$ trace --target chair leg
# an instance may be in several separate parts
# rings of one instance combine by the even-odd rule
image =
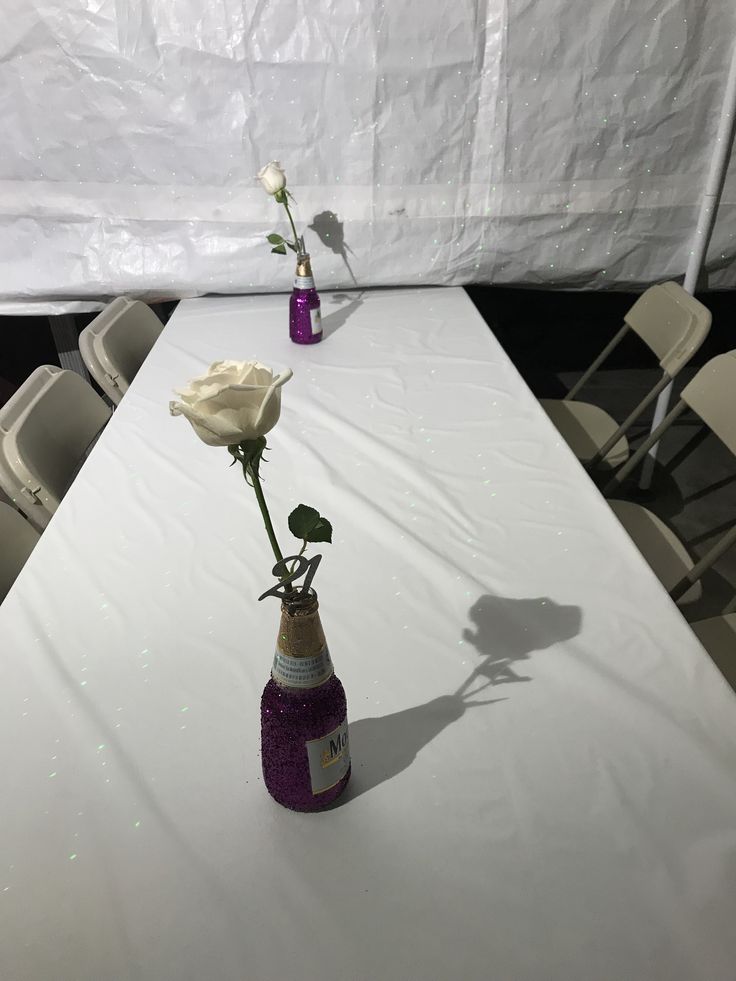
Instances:
[[[587,370],[578,381],[570,390],[564,398],[564,401],[572,400],[594,373],[601,365],[620,342],[628,330],[628,324],[625,324],[593,362]]]
[[[608,495],[616,490],[627,476],[633,471],[654,443],[658,441],[666,430],[688,407],[684,401],[680,400],[676,405],[633,455],[613,477],[603,490],[604,495]]]
[[[589,464],[589,468],[593,468],[601,462],[631,426],[665,387],[669,384],[671,380],[668,374],[664,373],[662,377],[609,439],[597,452]]]
[[[716,543],[670,591],[671,596],[676,602],[684,595],[693,583],[697,581],[724,553],[736,543],[736,523]]]
[[[90,382],[90,377],[78,348],[78,337],[74,315],[70,314],[49,316],[48,319],[61,367],[65,369],[74,371],[82,377],[85,381]]]

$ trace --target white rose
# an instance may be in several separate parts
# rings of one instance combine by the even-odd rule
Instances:
[[[171,415],[183,415],[188,419],[200,439],[210,446],[227,446],[264,435],[275,426],[280,416],[281,400],[281,388],[292,376],[292,371],[288,368],[276,377],[271,369],[255,361],[244,362],[228,360],[212,363],[205,374],[192,380],[186,388],[175,392],[182,400],[169,402]]]
[[[257,178],[261,183],[265,191],[270,195],[274,195],[285,188],[286,184],[286,177],[285,172],[278,161],[270,161],[257,173]]]

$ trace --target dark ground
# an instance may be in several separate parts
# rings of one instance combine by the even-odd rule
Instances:
[[[537,397],[561,398],[622,324],[624,314],[638,294],[611,292],[561,292],[470,286],[469,295]],[[712,435],[700,440],[695,416],[684,415],[662,441],[651,495],[637,498],[672,526],[694,555],[702,555],[736,518],[736,458]],[[654,359],[635,336],[624,341],[579,396],[602,407],[621,421],[659,377]],[[47,318],[36,316],[15,324],[12,318],[0,318],[3,342],[0,352],[0,406],[33,369],[43,363],[59,364]],[[707,341],[676,381],[674,398],[700,366],[716,354],[736,348],[736,291],[701,294],[698,298],[712,311],[714,321]],[[736,591],[736,547],[703,578],[704,598],[683,610],[690,621],[718,613]],[[163,304],[157,311],[165,321],[176,304]],[[78,315],[77,326],[80,330],[94,315]],[[631,433],[648,433],[648,418]]]

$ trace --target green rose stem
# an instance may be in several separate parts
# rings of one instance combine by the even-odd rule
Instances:
[[[255,458],[255,467],[253,463],[253,457],[246,456],[241,445],[236,449],[230,448],[231,454],[241,462],[246,483],[250,477],[266,530],[276,561],[283,563],[284,559],[277,540],[264,494],[258,472],[260,460],[260,452]],[[293,588],[290,583],[286,583],[284,587],[287,592],[292,592]],[[265,438],[263,442],[265,449]]]
[[[305,551],[308,546],[308,541],[305,539],[301,548],[298,554],[299,557],[303,555]],[[290,572],[293,573],[297,565],[296,560],[292,565]]]
[[[283,562],[283,556],[277,541],[260,480],[257,474],[250,468],[249,473],[253,482],[253,486],[255,493],[263,518],[265,527],[275,556],[278,562]]]
[[[300,251],[300,240],[296,230],[295,224],[288,204],[287,193],[283,188],[274,195],[275,199],[284,206],[291,225],[294,237],[294,244],[295,250],[298,254]]]
[[[277,561],[283,563],[284,559],[277,540],[270,516],[260,480],[256,469],[249,467],[248,471],[253,482],[253,486],[255,493],[262,515],[271,546]],[[285,583],[285,589],[288,593],[292,591],[292,587],[290,583]]]

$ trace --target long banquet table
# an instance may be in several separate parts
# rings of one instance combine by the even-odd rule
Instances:
[[[181,302],[0,610],[0,748],[3,778],[0,961],[2,981],[353,981],[733,979],[736,974],[736,707],[735,698],[465,295],[460,289],[404,289],[323,296],[325,341],[307,348],[289,343],[285,296],[198,299]],[[285,546],[287,513],[300,501],[317,507],[335,526],[315,583],[333,660],[348,694],[353,777],[341,806],[319,814],[295,814],[276,805],[264,791],[259,761],[259,697],[271,666],[278,604],[256,598],[269,584],[272,559],[252,492],[224,450],[205,447],[184,420],[168,415],[170,392],[216,359],[249,358],[294,368],[264,471],[271,510]]]

